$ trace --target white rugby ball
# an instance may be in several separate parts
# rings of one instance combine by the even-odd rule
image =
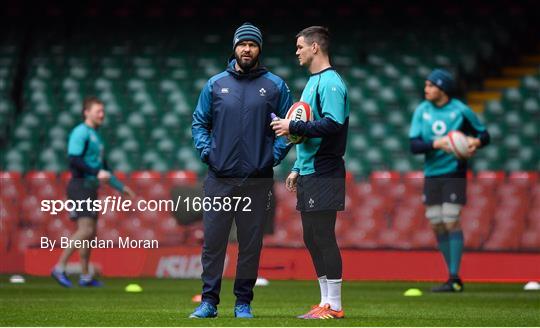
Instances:
[[[468,146],[469,146],[467,138],[461,131],[456,130],[448,132],[449,144],[451,149],[455,157],[462,160],[467,159],[471,156],[468,151]]]
[[[309,121],[313,121],[313,114],[309,104],[305,102],[300,101],[293,104],[289,109],[286,115],[286,118],[292,121],[302,121],[306,122]],[[303,136],[289,135],[288,138],[291,143],[296,144],[302,143],[306,139]]]

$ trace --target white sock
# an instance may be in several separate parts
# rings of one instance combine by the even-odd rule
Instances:
[[[91,281],[93,277],[92,274],[81,274],[80,276],[80,280],[87,281]]]
[[[327,279],[328,293],[328,303],[329,303],[332,310],[337,311],[341,311],[342,307],[341,302],[341,293],[342,279]]]
[[[328,288],[327,279],[326,275],[319,277],[318,279],[320,287],[321,295],[321,300],[319,306],[324,306],[327,302],[328,304]]]
[[[58,272],[65,272],[66,268],[66,267],[60,264],[56,264],[56,266],[54,268],[55,271]]]

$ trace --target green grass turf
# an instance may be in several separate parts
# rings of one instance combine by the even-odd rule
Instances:
[[[343,295],[346,320],[297,320],[295,316],[307,311],[310,305],[319,299],[318,284],[314,281],[272,281],[268,287],[255,287],[255,299],[252,304],[256,318],[252,320],[233,319],[232,311],[234,300],[231,280],[224,281],[222,289],[222,301],[217,319],[188,319],[187,317],[197,304],[191,302],[192,296],[200,291],[201,283],[196,280],[144,279],[105,279],[105,287],[97,289],[72,288],[66,289],[59,286],[51,278],[29,277],[24,285],[10,284],[7,276],[0,276],[0,326],[7,326],[540,326],[540,291],[522,291],[523,284],[466,284],[466,291],[461,294],[433,294],[428,291],[432,284],[411,282],[344,282]],[[123,288],[130,282],[139,283],[145,290],[141,293],[126,293]],[[413,286],[425,291],[422,297],[403,297],[403,292]]]

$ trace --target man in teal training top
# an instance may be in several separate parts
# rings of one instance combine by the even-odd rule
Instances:
[[[297,33],[296,52],[300,65],[306,67],[311,75],[300,99],[310,105],[314,120],[307,122],[283,119],[271,123],[277,135],[293,135],[306,137],[304,142],[296,146],[297,159],[291,172],[286,181],[287,189],[297,192],[297,208],[301,213],[304,242],[310,253],[318,279],[321,293],[321,300],[307,313],[298,317],[305,319],[337,319],[345,317],[341,302],[342,268],[342,260],[335,233],[337,211],[343,211],[345,207],[345,167],[343,158],[346,146],[349,117],[349,105],[346,85],[334,68],[330,65],[329,50],[330,39],[328,29],[320,26],[311,26]]]
[[[84,100],[82,113],[84,118],[84,122],[76,126],[69,135],[68,150],[69,163],[72,176],[67,187],[67,196],[69,200],[78,201],[94,200],[98,199],[98,189],[101,182],[107,182],[115,189],[131,197],[136,195],[128,186],[123,185],[110,171],[104,158],[104,145],[97,129],[102,125],[105,117],[104,105],[102,101],[95,97],[89,97]],[[70,212],[70,218],[77,222],[77,230],[69,239],[74,240],[90,240],[96,237],[98,213],[84,205],[78,210]],[[81,247],[79,251],[81,267],[81,275],[79,281],[79,287],[98,287],[103,284],[94,278],[89,271],[89,265],[91,248]],[[52,271],[51,276],[61,285],[65,287],[72,287],[73,285],[66,274],[67,261],[74,251],[75,247],[67,247],[63,252],[57,264]]]
[[[458,130],[467,135],[470,156],[479,148],[489,144],[490,137],[486,129],[471,109],[460,101],[450,96],[454,85],[454,78],[449,72],[443,69],[436,69],[426,78],[424,90],[426,99],[415,109],[409,134],[411,150],[414,154],[425,154],[424,176],[424,202],[426,206],[426,216],[430,221],[438,243],[439,248],[443,255],[449,272],[449,279],[443,284],[432,289],[433,292],[463,292],[463,283],[459,276],[459,272],[464,243],[462,229],[460,223],[460,214],[463,207],[466,203],[466,183],[467,161],[459,159],[452,154],[447,134],[451,131]]]

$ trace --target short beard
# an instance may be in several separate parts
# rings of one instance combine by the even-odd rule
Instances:
[[[242,71],[246,73],[248,72],[256,66],[258,62],[258,56],[254,58],[249,62],[246,63],[242,61],[241,56],[239,56],[235,54],[235,58],[237,63],[242,70]]]

